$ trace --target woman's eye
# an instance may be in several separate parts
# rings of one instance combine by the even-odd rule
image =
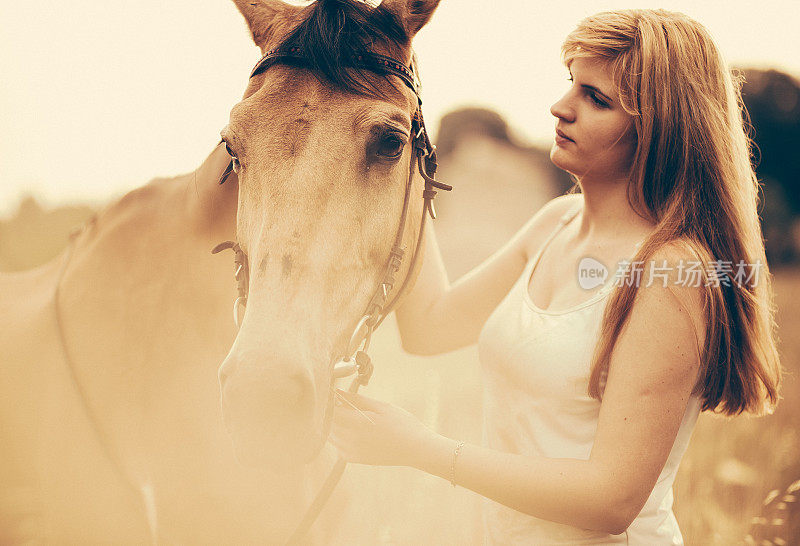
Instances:
[[[376,152],[377,155],[383,158],[392,159],[396,159],[400,157],[405,146],[405,141],[396,135],[385,135],[379,140]]]
[[[608,104],[597,96],[595,92],[590,92],[589,95],[592,101],[597,105],[604,108],[608,106]]]

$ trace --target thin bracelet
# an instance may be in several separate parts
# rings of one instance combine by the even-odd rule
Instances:
[[[455,471],[456,461],[465,443],[464,441],[460,441],[454,450],[453,455],[450,472],[451,480],[450,480],[453,487],[457,486],[456,485],[455,478]]]

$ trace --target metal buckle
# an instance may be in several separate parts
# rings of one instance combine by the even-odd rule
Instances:
[[[334,379],[339,379],[347,377],[357,372],[357,366],[354,360],[342,360],[335,365],[332,374]]]

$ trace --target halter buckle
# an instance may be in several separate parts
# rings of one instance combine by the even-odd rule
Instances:
[[[370,332],[370,327],[368,323],[370,316],[368,315],[364,315],[357,324],[351,336],[347,349],[345,361],[349,361],[358,350],[365,339]]]
[[[335,365],[332,374],[334,379],[341,379],[349,376],[354,374],[357,370],[357,366],[354,360],[342,360]]]
[[[363,386],[367,385],[372,375],[374,368],[371,359],[367,353],[363,351],[358,351],[355,356],[355,360],[358,372],[357,381]]]

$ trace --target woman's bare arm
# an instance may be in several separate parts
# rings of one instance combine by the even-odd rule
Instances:
[[[697,331],[696,323],[704,321],[702,288],[675,286],[662,287],[658,281],[650,287],[640,288],[629,319],[618,340],[612,358],[593,448],[589,460],[543,458],[504,453],[473,445],[466,445],[458,458],[455,473],[457,483],[497,502],[533,516],[574,526],[617,534],[622,532],[639,513],[653,489],[673,445],[690,396],[698,377],[700,348],[704,342],[704,326]],[[418,446],[413,466],[450,480],[455,441],[433,434],[426,445]]]
[[[612,354],[593,447],[588,459],[550,458],[503,452],[471,444],[464,445],[457,459],[454,454],[457,442],[430,430],[409,413],[386,403],[344,391],[338,393],[349,402],[337,408],[331,440],[349,462],[388,465],[408,465],[455,482],[499,503],[538,518],[618,535],[631,524],[649,497],[666,462],[680,428],[691,395],[698,381],[701,349],[705,342],[704,286],[682,286],[677,281],[678,262],[672,252],[658,250],[652,258],[661,268],[663,259],[671,266],[667,285],[644,278]]]
[[[529,248],[537,248],[555,226],[558,219],[583,197],[565,194],[547,203],[522,227],[512,239],[485,261],[452,284],[449,281],[433,229],[429,226],[425,240],[426,247],[422,265],[415,284],[396,311],[397,320],[404,349],[413,354],[432,355],[454,350],[477,342],[478,335],[485,321],[516,281],[527,263]]]

